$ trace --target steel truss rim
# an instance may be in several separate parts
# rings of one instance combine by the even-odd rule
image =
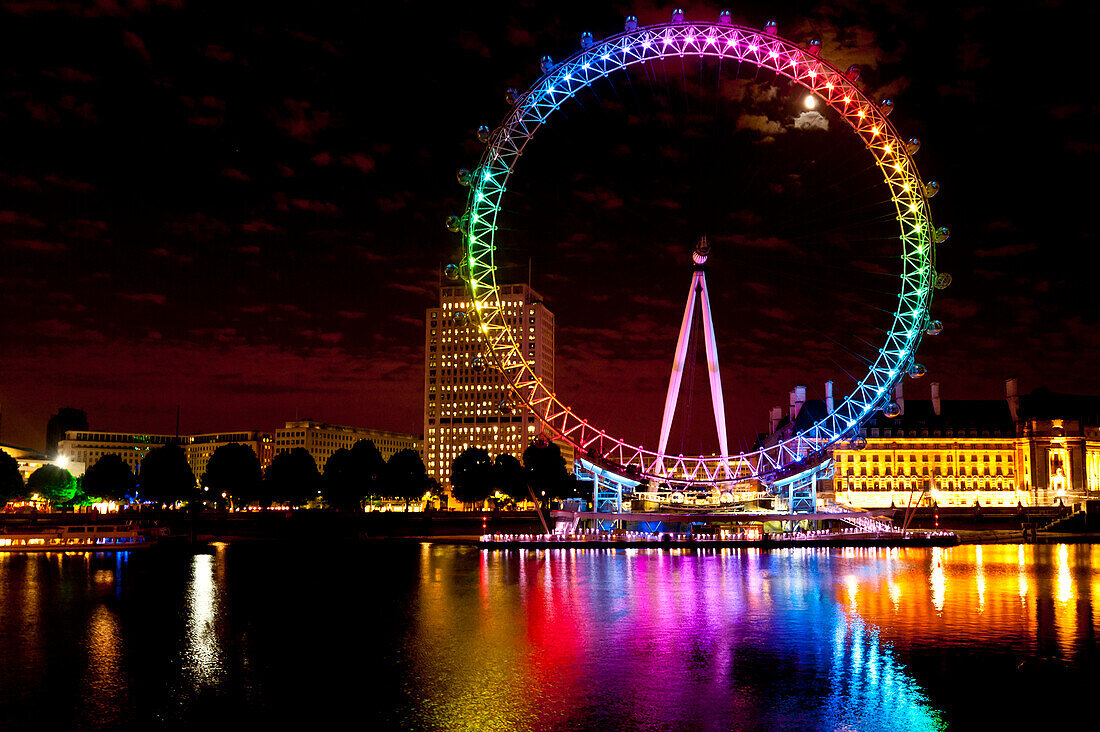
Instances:
[[[930,208],[913,155],[885,112],[838,67],[780,36],[734,24],[676,21],[628,29],[580,50],[542,76],[518,98],[500,126],[493,130],[473,178],[463,225],[465,278],[484,355],[506,378],[508,390],[556,437],[572,444],[578,455],[616,465],[631,476],[682,485],[719,485],[769,477],[806,464],[836,442],[853,436],[872,414],[891,400],[894,387],[904,377],[925,332],[935,276],[935,245]],[[511,327],[504,319],[495,262],[495,224],[508,179],[527,144],[551,115],[583,88],[632,65],[687,55],[728,59],[771,70],[806,89],[840,116],[865,143],[891,192],[900,230],[902,268],[898,307],[877,358],[849,395],[808,429],[772,446],[738,454],[691,457],[662,454],[626,442],[590,425],[544,385],[524,355]]]

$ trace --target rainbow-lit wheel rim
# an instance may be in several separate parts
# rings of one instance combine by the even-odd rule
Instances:
[[[891,401],[893,389],[906,374],[926,329],[935,275],[935,239],[928,202],[912,154],[882,108],[867,96],[842,70],[817,56],[816,48],[806,49],[774,34],[774,27],[760,31],[732,24],[725,13],[717,23],[674,22],[634,28],[595,43],[588,38],[587,47],[547,71],[530,89],[518,97],[502,124],[490,133],[485,152],[470,179],[471,191],[463,224],[465,247],[463,267],[473,305],[471,314],[480,330],[487,361],[504,374],[514,395],[541,420],[550,433],[572,444],[579,455],[614,464],[635,475],[680,484],[717,484],[753,478],[766,480],[794,465],[810,463],[833,443],[854,435],[864,421]],[[689,457],[663,454],[624,442],[580,418],[536,377],[505,317],[496,278],[495,252],[496,222],[510,174],[537,130],[565,101],[592,82],[634,64],[681,56],[713,57],[752,64],[792,79],[834,110],[849,124],[873,155],[895,202],[900,233],[902,268],[898,304],[890,331],[868,373],[833,411],[811,427],[774,446],[735,455]]]

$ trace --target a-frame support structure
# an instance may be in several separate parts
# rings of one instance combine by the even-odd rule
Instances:
[[[713,320],[706,283],[705,264],[711,249],[704,236],[697,245],[692,255],[695,267],[677,343],[663,414],[658,452],[663,455],[666,450],[681,384],[693,322],[696,299],[701,301],[703,328],[712,405],[721,453],[722,457],[729,456],[725,418],[724,401]]]

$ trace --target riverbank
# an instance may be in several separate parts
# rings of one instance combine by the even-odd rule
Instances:
[[[22,527],[136,521],[154,523],[176,539],[206,543],[213,542],[260,541],[319,542],[334,540],[385,540],[466,544],[474,544],[485,534],[539,535],[544,528],[534,511],[402,513],[398,512],[344,513],[332,511],[272,511],[243,513],[203,512],[193,516],[187,512],[147,511],[99,516],[92,514],[0,514],[0,527],[16,530]],[[921,509],[909,525],[909,529],[937,529],[955,532],[963,544],[1024,543],[1024,526],[1043,526],[1067,513],[1056,508],[1030,509]],[[1026,543],[1100,543],[1100,532],[1038,532]],[[902,525],[904,511],[898,510],[894,518],[894,526]]]

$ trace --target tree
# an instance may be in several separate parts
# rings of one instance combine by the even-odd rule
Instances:
[[[264,476],[261,499],[269,504],[273,500],[279,500],[294,506],[299,506],[317,496],[320,484],[320,476],[314,458],[305,448],[297,447],[276,455]]]
[[[493,464],[492,488],[518,502],[529,498],[529,493],[523,466],[518,459],[509,454],[502,453],[497,456]]]
[[[369,484],[353,451],[341,448],[333,453],[326,462],[322,479],[322,493],[327,503],[341,510],[355,511],[361,508],[362,499],[366,496]]]
[[[223,494],[231,498],[235,504],[245,504],[259,497],[262,474],[259,460],[250,446],[237,443],[229,443],[216,448],[209,460],[201,481],[204,487],[209,489],[220,503]]]
[[[18,461],[5,452],[0,451],[0,503],[25,495],[25,485],[19,469]]]
[[[441,499],[444,493],[441,485],[435,477],[427,476],[425,484],[425,492],[430,495],[433,499]]]
[[[26,489],[32,495],[37,495],[51,504],[62,504],[73,500],[78,493],[78,484],[75,478],[66,470],[53,465],[45,465],[32,473],[27,480]]]
[[[351,449],[352,457],[357,470],[361,473],[364,484],[364,496],[375,496],[380,495],[386,482],[387,463],[372,440],[358,440]]]
[[[142,459],[138,479],[141,495],[150,499],[167,503],[179,500],[188,500],[196,496],[195,478],[182,447],[170,444],[153,449]]]
[[[86,471],[81,481],[81,491],[89,497],[105,499],[120,499],[127,495],[134,495],[136,488],[136,479],[130,467],[118,454],[110,453],[103,456]]]
[[[532,442],[523,453],[523,460],[527,478],[537,496],[547,505],[551,499],[560,498],[572,492],[572,486],[567,485],[569,476],[558,444],[545,440]]]
[[[456,499],[465,504],[480,502],[488,498],[493,486],[493,461],[489,453],[481,448],[469,447],[453,460],[451,478],[452,492]]]
[[[387,464],[386,475],[388,479],[389,490],[394,496],[405,499],[406,511],[410,500],[421,498],[427,486],[427,473],[422,459],[417,451],[410,449],[404,449],[391,456]]]

